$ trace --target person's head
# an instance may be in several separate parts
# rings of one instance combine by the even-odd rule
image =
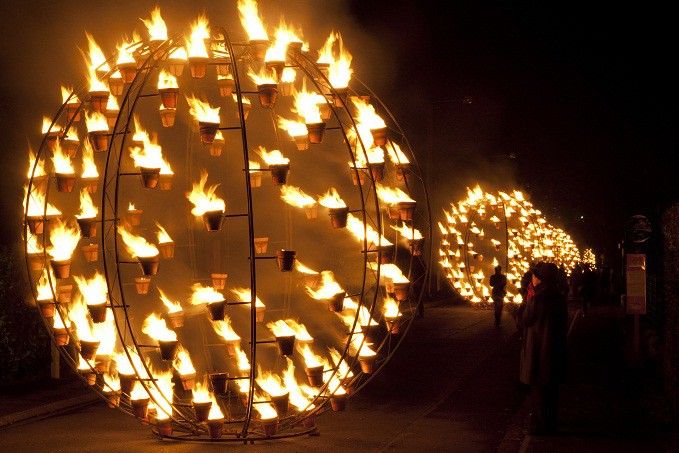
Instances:
[[[532,280],[534,287],[542,283],[549,285],[553,285],[556,284],[558,277],[558,270],[557,266],[553,263],[540,262],[535,265],[532,275]]]
[[[501,274],[502,270],[502,267],[499,265],[495,267],[495,273],[497,274]]]

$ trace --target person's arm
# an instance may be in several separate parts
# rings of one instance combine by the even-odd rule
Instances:
[[[526,306],[522,314],[522,321],[524,327],[529,327],[535,324],[538,318],[538,301],[536,300],[539,296],[535,295],[535,296],[529,298],[526,303]]]

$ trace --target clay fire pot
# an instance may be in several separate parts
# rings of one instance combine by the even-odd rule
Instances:
[[[288,176],[290,169],[290,164],[273,164],[268,166],[271,173],[273,183],[276,185],[283,185],[287,183]]]
[[[160,351],[161,359],[167,361],[173,361],[177,355],[177,351],[179,343],[177,340],[158,340],[159,347]]]
[[[105,321],[106,317],[107,303],[92,305],[88,304],[87,307],[91,318],[93,323],[101,323]]]
[[[408,243],[411,251],[412,256],[420,256],[422,255],[422,251],[424,239],[408,239]]]
[[[206,422],[208,429],[209,434],[211,439],[217,439],[221,438],[224,424],[224,419],[213,419]]]
[[[162,258],[166,260],[171,259],[174,257],[175,248],[175,244],[172,240],[171,242],[167,242],[159,243],[157,246],[162,257]]]
[[[108,131],[93,131],[88,133],[88,138],[95,152],[102,152],[107,150],[109,144],[109,140]]]
[[[292,356],[294,351],[295,335],[288,336],[279,336],[275,337],[281,355],[286,356]]]
[[[185,66],[185,61],[180,59],[168,59],[168,72],[174,76],[179,78],[182,74]]]
[[[98,183],[99,179],[97,178],[81,178],[81,184],[84,189],[89,193],[94,193],[97,191],[98,187]]]
[[[159,260],[160,258],[158,254],[154,256],[146,257],[137,257],[137,259],[141,265],[142,271],[145,276],[151,276],[156,275],[159,265]]]
[[[401,220],[406,221],[412,220],[416,205],[416,201],[403,201],[398,203],[399,214]]]
[[[400,219],[400,215],[399,211],[398,206],[393,204],[388,204],[387,207],[388,216],[390,220],[398,220]]]
[[[177,101],[179,90],[178,88],[164,88],[158,90],[161,100],[163,107],[167,109],[169,108],[176,109],[177,107]]]
[[[235,88],[235,82],[233,78],[221,78],[217,80],[218,89],[219,87],[220,96],[227,97],[231,96]]]
[[[151,278],[146,276],[141,276],[139,277],[135,277],[134,280],[136,292],[139,295],[144,295],[148,294],[150,286]]]
[[[255,309],[256,311],[256,323],[260,323],[264,322],[266,307],[258,306],[257,305]]]
[[[79,140],[66,138],[61,141],[61,145],[63,150],[69,157],[74,158],[76,155],[79,144]]]
[[[403,301],[407,299],[410,286],[409,282],[402,282],[397,283],[393,283],[394,296],[397,301]]]
[[[209,375],[209,380],[213,393],[221,395],[225,394],[227,389],[228,375],[227,373],[213,373]]]
[[[293,139],[296,145],[297,150],[301,151],[305,151],[309,149],[309,140],[308,135],[302,135],[298,136],[294,136]]]
[[[81,102],[71,103],[66,104],[67,122],[79,122],[81,114],[80,115],[80,110]]]
[[[266,437],[271,437],[276,435],[278,427],[278,418],[269,419],[261,420],[263,430]]]
[[[307,219],[316,219],[318,216],[318,205],[316,204],[312,204],[314,205],[306,206],[304,209]]]
[[[209,151],[211,156],[213,157],[217,157],[221,156],[225,142],[222,140],[218,140],[216,138],[210,146]]]
[[[55,305],[53,300],[39,300],[38,304],[40,311],[43,317],[50,319],[54,317],[55,311]]]
[[[145,212],[141,209],[133,209],[127,211],[127,222],[132,226],[139,226],[141,223],[141,215]]]
[[[368,340],[374,340],[379,331],[379,325],[374,324],[370,324],[368,325],[361,325],[360,327],[362,332]]]
[[[110,93],[107,91],[92,91],[88,94],[90,94],[90,105],[92,110],[101,113],[105,113],[108,100]]]
[[[308,368],[305,367],[305,372],[310,386],[316,387],[320,387],[323,383],[323,365]]]
[[[190,57],[188,61],[189,61],[189,65],[190,71],[192,77],[197,79],[201,79],[205,77],[207,69],[207,63],[209,62],[209,58],[199,57]]]
[[[383,128],[370,129],[373,139],[375,146],[385,146],[387,142],[388,135],[388,131],[387,127],[381,127]]]
[[[203,221],[207,231],[218,231],[221,226],[224,214],[223,211],[207,211],[202,215]]]
[[[216,302],[213,302],[206,304],[211,320],[216,321],[220,320],[224,320],[225,316],[225,310],[228,303],[224,300]]]
[[[174,126],[176,115],[176,109],[166,108],[161,108],[159,111],[163,127],[169,128]]]
[[[256,237],[258,238],[254,238],[254,241],[255,253],[259,254],[263,254],[267,253],[269,238],[267,237]]]
[[[107,120],[108,128],[113,129],[116,123],[118,117],[119,111],[120,110],[111,110],[107,109],[105,115]]]
[[[70,274],[71,264],[72,259],[63,260],[63,261],[51,259],[50,261],[51,267],[57,279],[65,279],[69,278]]]
[[[111,356],[107,355],[97,355],[95,358],[95,368],[98,373],[103,374],[108,372],[110,367],[111,361]]]
[[[91,218],[76,218],[76,220],[80,229],[82,237],[87,238],[91,238],[96,236],[97,228],[96,229],[97,223],[97,219],[93,217]]]
[[[254,58],[259,60],[263,60],[265,56],[267,48],[269,47],[269,40],[249,40],[249,49],[251,54]]]
[[[345,228],[347,224],[348,211],[349,211],[348,207],[340,207],[336,208],[329,208],[329,212],[331,223],[334,228]]]
[[[364,185],[367,175],[364,171],[360,169],[356,170],[355,167],[350,167],[350,172],[352,180],[353,185]]]
[[[192,404],[194,411],[196,420],[198,423],[207,421],[210,409],[212,405],[212,401],[208,401],[206,402],[193,402]]]
[[[48,146],[51,151],[54,151],[59,140],[62,134],[62,131],[58,130],[52,130],[46,134],[47,136],[47,142]]]
[[[124,63],[117,65],[117,69],[121,72],[123,82],[129,85],[133,81],[136,75],[137,71],[137,66],[136,62],[130,62],[128,63]]]
[[[316,426],[316,415],[314,414],[309,414],[309,415],[305,417],[302,421],[302,425],[303,427],[308,429],[315,428]]]
[[[156,423],[156,428],[158,432],[159,435],[164,436],[171,436],[173,432],[173,429],[172,420],[168,418],[169,419],[157,420]]]
[[[333,103],[336,108],[343,108],[347,100],[348,88],[344,87],[345,88],[336,88],[333,93]]]
[[[396,165],[395,163],[396,174],[397,180],[401,181],[405,181],[407,180],[407,176],[410,170],[410,164],[408,163],[397,163]]]
[[[227,279],[228,278],[228,274],[224,273],[211,273],[210,276],[212,281],[212,285],[214,289],[218,290],[222,290],[225,288]]]
[[[94,341],[80,340],[80,355],[87,360],[91,360],[95,357],[98,347],[99,349],[100,341]]]
[[[219,123],[214,123],[199,121],[199,130],[202,144],[209,144],[213,143],[216,133],[219,127]]]
[[[33,234],[42,234],[44,230],[44,222],[50,220],[44,218],[41,216],[30,216],[26,218],[29,227],[29,231]]]
[[[275,74],[276,78],[279,82],[283,71],[285,67],[285,61],[266,61],[265,66],[269,71],[273,70]]]
[[[249,103],[245,103],[245,101],[242,105],[243,110],[244,120],[247,120],[249,116],[250,111],[252,110],[252,105]],[[236,119],[237,117],[240,121],[240,114],[238,108],[236,110]]]
[[[371,174],[373,179],[378,182],[382,181],[384,177],[385,162],[378,162],[376,163],[368,163],[367,166]]]
[[[327,122],[332,116],[332,109],[328,103],[327,102],[323,102],[323,103],[318,104],[322,121]]]
[[[322,143],[323,138],[326,126],[325,122],[316,123],[306,124],[307,129],[308,133],[308,137],[309,143],[314,144],[318,144]]]
[[[140,420],[146,420],[148,415],[148,408],[149,398],[145,398],[137,400],[131,400],[131,404],[133,411],[134,416]]]
[[[53,331],[55,342],[57,346],[65,346],[69,344],[70,338],[69,331],[65,328],[54,328]]]
[[[121,387],[121,392],[129,395],[132,389],[132,388],[134,381],[134,375],[119,374],[120,383]]]
[[[359,357],[359,361],[362,372],[366,374],[370,374],[372,373],[374,369],[374,365],[376,356],[374,354],[373,356]]]
[[[98,258],[98,246],[97,242],[92,244],[88,244],[81,247],[81,249],[85,258],[86,262],[96,262]]]
[[[231,62],[230,58],[222,57],[218,58],[214,58],[213,61],[218,64],[215,65],[216,69],[216,74],[219,76],[228,76],[230,73],[230,66],[229,66]]]
[[[33,271],[41,271],[44,269],[46,262],[45,256],[41,253],[29,253],[28,256],[30,268]]]
[[[69,305],[71,302],[73,285],[68,284],[68,285],[64,284],[62,285],[58,285],[56,289],[57,293],[57,300],[60,304]]]
[[[400,329],[401,321],[402,317],[401,316],[397,316],[395,317],[385,317],[385,322],[387,330],[390,334],[395,335],[399,333]]]
[[[334,412],[344,411],[346,407],[346,402],[347,396],[346,394],[343,394],[339,395],[334,395],[330,397],[331,407]]]
[[[108,392],[104,391],[105,396],[106,395],[108,407],[111,408],[115,408],[119,406],[120,402],[121,393],[118,389],[118,391],[110,391]]]
[[[388,264],[393,262],[394,252],[394,247],[392,246],[383,246],[381,247],[380,248],[380,263],[383,264]]]
[[[34,190],[38,191],[43,192],[47,189],[47,185],[49,181],[49,176],[47,175],[42,175],[38,176],[34,176],[32,182],[33,180],[32,187],[32,191]]]
[[[175,312],[165,313],[165,318],[170,328],[174,329],[183,327],[184,323],[184,311],[179,311]]]
[[[153,189],[157,187],[159,181],[160,175],[160,168],[150,168],[140,167],[141,181],[144,188]]]
[[[257,171],[250,171],[250,186],[253,188],[261,187],[262,183],[262,177],[261,172]]]
[[[76,174],[68,174],[56,173],[55,176],[56,176],[57,190],[60,192],[64,192],[68,193],[72,192],[75,182],[76,178]]]
[[[97,375],[89,368],[87,369],[78,370],[78,372],[87,383],[87,385],[92,386],[96,384]]]
[[[270,398],[273,404],[274,405],[279,416],[283,416],[287,415],[289,408],[289,393],[285,393],[284,395],[270,396]]]
[[[195,385],[196,374],[194,373],[190,373],[192,374],[180,375],[180,380],[182,384],[182,388],[186,391],[193,390],[193,389]]]
[[[295,259],[296,251],[282,249],[277,252],[277,261],[278,267],[281,272],[289,272],[293,270]]]
[[[343,302],[346,296],[346,291],[341,292],[336,294],[327,300],[328,302],[328,307],[329,311],[334,312],[341,312],[343,309]]]
[[[124,82],[122,77],[109,77],[109,88],[111,95],[118,96],[122,96],[124,89]]]
[[[289,82],[279,82],[278,86],[280,95],[285,96],[291,96],[292,94],[293,83]]]
[[[159,186],[160,190],[165,191],[171,190],[172,188],[173,178],[174,174],[162,174],[161,172],[159,179]]]
[[[259,98],[260,105],[264,108],[270,109],[274,106],[278,96],[278,89],[277,84],[263,84],[257,86]]]

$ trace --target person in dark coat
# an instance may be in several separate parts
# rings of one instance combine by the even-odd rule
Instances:
[[[498,265],[495,268],[495,273],[490,278],[489,283],[492,288],[491,296],[494,304],[495,326],[496,328],[500,327],[504,300],[506,293],[507,278],[506,275],[502,274],[502,267]]]
[[[557,418],[558,386],[565,372],[566,356],[567,310],[566,301],[558,286],[558,268],[553,263],[538,263],[533,271],[532,280],[534,294],[529,296],[522,314],[522,321],[525,331],[521,354],[520,376],[522,383],[530,385],[531,397],[530,431],[534,434],[547,434],[556,431]]]

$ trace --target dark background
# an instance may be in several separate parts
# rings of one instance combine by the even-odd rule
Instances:
[[[407,130],[431,183],[436,218],[445,204],[458,198],[465,186],[477,182],[502,188],[523,187],[552,222],[569,230],[581,246],[590,246],[614,259],[615,245],[621,237],[625,218],[638,212],[655,217],[663,205],[677,196],[676,169],[671,158],[677,148],[673,130],[677,107],[673,15],[666,9],[647,3],[630,6],[622,3],[596,4],[565,3],[558,5],[464,2],[448,5],[410,0],[370,1],[275,1],[259,2],[269,27],[277,23],[280,13],[302,25],[315,50],[333,27],[342,31],[355,58],[356,73],[381,95]],[[26,170],[26,140],[37,146],[42,115],[55,111],[60,100],[59,83],[82,83],[85,68],[76,45],[85,48],[84,31],[90,31],[109,55],[122,36],[133,28],[144,31],[138,17],[147,17],[154,1],[45,1],[3,2],[0,8],[0,129],[2,133],[1,242],[12,245],[18,241],[22,178]],[[235,1],[182,1],[160,3],[171,33],[185,29],[203,8],[213,22],[221,19],[239,33]]]

